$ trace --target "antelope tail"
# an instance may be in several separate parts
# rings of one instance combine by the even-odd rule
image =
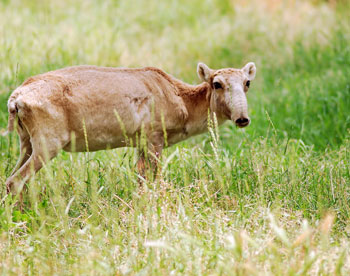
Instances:
[[[16,118],[17,113],[17,109],[15,101],[10,99],[8,103],[8,110],[9,114],[8,121],[8,127],[6,132],[1,135],[5,136],[7,135],[14,130],[14,125]]]

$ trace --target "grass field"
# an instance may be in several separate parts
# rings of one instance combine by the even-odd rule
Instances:
[[[213,68],[240,67],[252,60],[257,64],[257,77],[248,93],[249,109],[252,124],[244,130],[237,129],[229,122],[207,134],[195,137],[164,151],[159,179],[153,182],[147,182],[143,192],[139,191],[135,149],[122,149],[81,154],[62,153],[31,179],[21,213],[13,198],[6,196],[5,180],[16,163],[19,148],[16,134],[0,138],[0,261],[1,275],[272,275],[350,275],[350,6],[347,1],[305,1],[259,0],[127,1],[20,1],[1,0],[0,8],[0,130],[7,126],[7,99],[11,92],[29,76],[70,65],[87,64],[121,67],[156,66],[190,83],[197,83],[196,66],[199,60]]]

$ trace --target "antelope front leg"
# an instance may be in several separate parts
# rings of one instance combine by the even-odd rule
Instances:
[[[163,137],[159,134],[158,133],[152,135],[148,145],[148,151],[146,155],[144,151],[145,150],[140,149],[139,152],[139,158],[137,164],[138,171],[140,175],[144,178],[148,177],[146,176],[147,172],[152,172],[152,174],[147,176],[153,176],[153,178],[155,178],[157,174],[158,165],[164,145],[164,141]]]
[[[159,164],[159,160],[161,156],[162,148],[154,148],[153,150],[149,149],[149,151],[146,158],[144,151],[140,151],[139,154],[139,158],[137,162],[137,169],[140,176],[145,179],[149,177],[154,178],[156,177]]]
[[[154,179],[157,175],[158,168],[159,166],[159,162],[160,160],[163,147],[163,144],[155,144],[157,145],[151,144],[149,150],[149,154],[150,166],[153,173],[153,175]]]
[[[146,175],[145,176],[146,168],[146,163],[145,154],[143,150],[139,150],[139,158],[137,162],[137,169],[140,176],[145,179]],[[139,181],[140,186],[142,182],[140,178]]]
[[[164,137],[163,132],[155,132],[150,136],[149,141],[148,149],[149,153],[149,157],[151,169],[153,173],[153,178],[156,178],[159,161],[161,157],[161,155],[164,145]]]

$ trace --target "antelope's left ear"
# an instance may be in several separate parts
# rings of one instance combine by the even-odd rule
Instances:
[[[198,63],[197,70],[198,77],[203,81],[208,82],[210,81],[210,78],[212,71],[206,64],[202,63]]]
[[[243,73],[244,71],[247,76],[249,80],[253,80],[255,78],[256,72],[256,67],[254,63],[255,62],[251,62],[247,63],[243,68],[242,67]]]

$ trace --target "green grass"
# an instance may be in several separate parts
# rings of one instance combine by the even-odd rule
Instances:
[[[14,199],[6,196],[5,185],[0,186],[0,270],[3,275],[136,275],[330,275],[347,275],[350,270],[349,245],[350,227],[350,41],[349,6],[346,2],[333,6],[324,1],[136,1],[0,1],[0,129],[7,126],[6,102],[10,93],[27,77],[65,66],[80,64],[129,67],[156,66],[190,83],[197,83],[196,64],[201,61],[214,68],[227,67],[241,67],[248,61],[257,62],[257,77],[248,93],[249,109],[252,125],[242,131],[228,123],[210,133],[196,137],[165,150],[158,179],[147,183],[142,191],[139,187],[136,169],[136,152],[132,149],[122,149],[82,154],[61,153],[29,182],[23,213],[19,211]],[[4,183],[17,159],[19,148],[16,134],[0,138],[0,182]]]

